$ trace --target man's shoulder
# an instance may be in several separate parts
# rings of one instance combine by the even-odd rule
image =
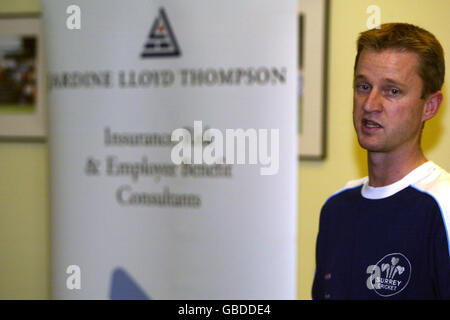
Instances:
[[[427,175],[412,185],[416,189],[433,197],[438,203],[442,210],[450,211],[450,174],[445,170],[437,165],[433,163]]]
[[[324,220],[330,222],[329,218],[335,221],[345,217],[347,213],[351,212],[354,208],[354,205],[359,202],[362,196],[361,193],[361,189],[363,185],[368,179],[366,178],[348,181],[345,185],[330,196],[327,199],[323,205],[321,211],[321,221],[325,224]]]
[[[450,197],[450,174],[445,170],[437,165],[433,163],[429,169],[426,175],[421,179],[413,184],[412,186],[419,190],[430,194],[434,196],[445,196]]]
[[[346,198],[348,196],[360,195],[359,189],[368,181],[368,177],[348,181],[343,187],[339,189],[335,192],[327,199],[326,203],[332,201],[337,201],[340,199]]]
[[[340,192],[350,189],[352,189],[361,186],[368,181],[368,177],[367,176],[365,177],[353,180],[348,181],[344,186],[344,187],[340,189],[337,193]]]

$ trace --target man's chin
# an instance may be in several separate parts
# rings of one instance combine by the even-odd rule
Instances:
[[[385,152],[387,151],[384,145],[382,145],[378,143],[372,143],[359,140],[359,143],[361,147],[369,152]]]

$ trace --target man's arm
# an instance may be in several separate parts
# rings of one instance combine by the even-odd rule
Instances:
[[[316,242],[316,266],[313,284],[312,289],[312,300],[323,300],[324,298],[323,293],[323,289],[321,285],[323,279],[319,276],[322,274],[321,270],[322,260],[322,256],[327,248],[324,247],[326,235],[326,228],[324,220],[325,220],[324,208],[322,208],[320,216],[319,230]]]
[[[440,299],[450,300],[450,250],[447,229],[444,225],[440,224],[438,231],[433,240],[433,264],[435,272],[433,279],[436,297]]]

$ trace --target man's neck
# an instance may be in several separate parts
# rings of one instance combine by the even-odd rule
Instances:
[[[376,152],[368,152],[369,185],[373,187],[380,187],[392,184],[400,180],[413,170],[428,161],[427,160],[421,150],[422,149],[418,149],[413,152],[397,154]]]

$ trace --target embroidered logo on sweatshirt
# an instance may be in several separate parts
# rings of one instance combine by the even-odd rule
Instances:
[[[412,270],[410,262],[402,253],[392,253],[385,256],[374,265],[367,266],[366,273],[370,275],[366,282],[366,285],[369,290],[374,290],[379,296],[388,297],[398,294],[406,288],[411,277],[411,272]]]

